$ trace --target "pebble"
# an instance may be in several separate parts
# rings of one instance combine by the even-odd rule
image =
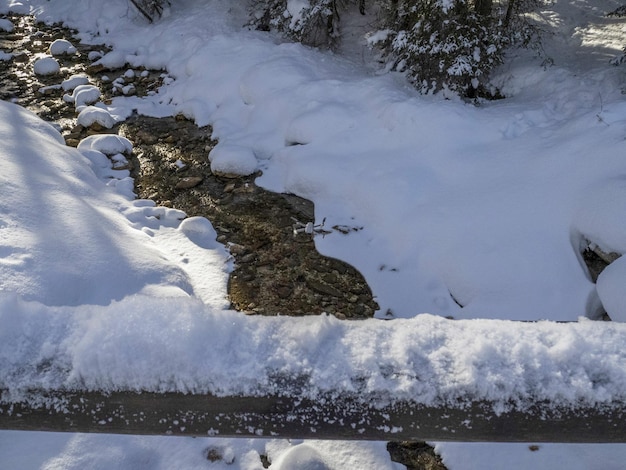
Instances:
[[[291,296],[293,289],[289,286],[285,285],[281,285],[281,286],[276,287],[276,293],[280,298],[285,299]]]
[[[17,63],[26,63],[29,61],[29,57],[28,53],[22,51],[22,52],[15,53],[13,56],[13,61]]]
[[[180,179],[175,186],[175,189],[189,189],[199,185],[203,180],[203,178],[198,176],[193,176],[189,177],[185,177]]]
[[[249,253],[237,259],[237,261],[241,263],[246,264],[254,262],[256,258],[256,254],[254,253]]]
[[[232,244],[229,244],[229,250],[232,254],[237,256],[245,254],[248,250],[243,246],[239,244],[234,243],[230,243]]]

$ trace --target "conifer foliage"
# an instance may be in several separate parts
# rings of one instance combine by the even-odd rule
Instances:
[[[518,45],[527,46],[537,37],[537,31],[523,18],[523,13],[535,7],[535,0],[509,0],[509,5],[494,5],[492,0],[396,0],[385,3],[386,14],[384,18],[385,34],[380,35],[380,43],[390,68],[405,72],[408,78],[422,92],[433,92],[448,89],[467,97],[483,96],[496,97],[498,92],[489,86],[488,78],[491,70],[503,62],[506,49]]]
[[[341,40],[341,16],[350,8],[352,12],[378,12],[372,21],[371,44],[380,48],[382,61],[388,69],[402,72],[417,89],[425,93],[435,93],[446,89],[465,97],[498,97],[500,93],[489,84],[489,73],[505,60],[505,51],[512,47],[539,44],[537,31],[527,19],[526,14],[537,8],[541,0],[248,0],[250,5],[249,26],[260,30],[281,32],[287,38],[310,46],[335,48]],[[130,0],[151,22],[160,15],[169,0]]]
[[[449,90],[466,97],[497,97],[499,92],[489,85],[489,72],[504,61],[505,50],[513,46],[528,46],[538,37],[537,32],[525,18],[526,13],[536,8],[539,0],[505,0],[503,4],[488,0],[359,0],[359,9],[363,14],[366,8],[374,8],[381,13],[376,20],[379,31],[372,35],[374,44],[381,49],[383,60],[389,69],[403,72],[420,91],[427,93]],[[341,40],[340,17],[344,10],[358,0],[252,0],[251,25],[260,29],[280,31],[293,40],[312,46],[334,47]]]

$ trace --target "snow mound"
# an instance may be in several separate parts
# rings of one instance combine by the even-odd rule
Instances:
[[[613,321],[626,322],[626,257],[622,256],[605,268],[599,276],[596,285],[598,295],[602,304],[609,316]]]
[[[68,41],[64,39],[56,39],[51,43],[49,47],[49,51],[52,56],[73,55],[77,52],[77,49]]]
[[[34,62],[33,69],[35,74],[44,76],[49,75],[54,75],[60,73],[60,66],[57,60],[52,57],[45,57],[38,59]]]
[[[193,291],[183,270],[164,259],[147,235],[132,227],[120,210],[129,201],[100,181],[79,151],[66,146],[61,135],[52,127],[21,107],[0,101],[0,184],[4,189],[0,204],[0,226],[2,230],[2,248],[0,252],[0,275],[3,290],[46,305],[107,305],[112,301],[140,291],[147,286],[175,286],[187,292]]]
[[[0,21],[0,31],[11,32],[14,30],[14,26],[12,22],[11,21],[7,19],[1,18]]]
[[[76,74],[63,81],[61,84],[62,89],[65,91],[70,91],[74,90],[77,86],[81,85],[85,85],[89,84],[89,79],[87,75],[81,74]]]
[[[216,244],[217,233],[210,222],[205,217],[191,217],[182,221],[178,229],[183,233],[193,242],[199,246],[206,248],[214,248]]]
[[[92,126],[97,123],[97,124],[108,129],[112,128],[116,122],[112,115],[105,109],[94,106],[87,106],[78,114],[77,123],[82,126],[87,128]]]
[[[311,446],[307,444],[302,443],[290,449],[282,455],[276,462],[271,465],[276,466],[276,470],[332,470],[325,462],[320,453]]]
[[[94,62],[94,65],[102,65],[106,69],[114,70],[121,68],[129,62],[128,57],[128,53],[124,51],[116,50],[109,52]]]
[[[112,134],[103,134],[101,135],[95,135],[89,136],[82,140],[77,146],[78,150],[96,150],[108,156],[111,156],[117,154],[130,154],[133,148],[132,144],[127,138]]]
[[[626,253],[626,194],[626,173],[619,176],[607,178],[600,183],[590,186],[586,191],[584,197],[580,203],[574,219],[573,228],[583,235],[588,240],[594,243],[607,252]]]
[[[211,164],[211,170],[218,175],[223,175],[246,176],[255,172],[257,168],[258,164],[257,160],[252,150],[246,147],[233,144],[218,143],[218,145],[210,152],[209,157]]]
[[[87,84],[79,85],[74,88],[71,94],[66,94],[62,97],[64,101],[70,103],[74,103],[77,111],[81,110],[83,106],[92,104],[98,101],[101,96],[101,92],[99,88],[93,85]]]

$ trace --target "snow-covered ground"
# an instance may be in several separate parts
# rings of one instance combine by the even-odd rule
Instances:
[[[75,149],[67,148],[55,129],[14,105],[0,102],[0,386],[17,393],[28,387],[84,386],[98,388],[262,393],[269,385],[262,380],[268,370],[310,374],[317,390],[354,386],[351,378],[368,376],[367,391],[388,391],[430,403],[437,397],[482,397],[504,402],[532,393],[533,398],[593,403],[626,398],[626,325],[580,320],[572,324],[491,322],[472,318],[572,320],[596,316],[601,304],[615,321],[626,321],[626,257],[614,262],[593,285],[579,255],[589,241],[607,251],[626,252],[626,99],[626,69],[607,64],[619,53],[626,37],[625,20],[602,16],[620,5],[616,1],[551,2],[537,19],[556,34],[546,37],[545,48],[555,65],[545,68],[530,53],[520,53],[494,77],[508,98],[476,107],[454,99],[418,96],[395,74],[378,75],[354,44],[341,56],[282,42],[267,33],[243,30],[246,2],[179,0],[163,19],[148,26],[125,0],[1,0],[0,12],[31,13],[46,21],[63,21],[79,30],[82,40],[107,42],[115,49],[101,60],[116,66],[165,68],[175,80],[147,99],[117,97],[111,105],[95,104],[114,119],[123,119],[134,109],[154,117],[182,113],[212,127],[219,143],[209,156],[214,168],[232,172],[264,171],[259,183],[273,190],[292,192],[315,201],[316,222],[359,228],[348,235],[336,232],[315,241],[320,252],[348,261],[365,275],[381,307],[378,316],[399,320],[344,323],[332,318],[252,318],[227,310],[226,283],[230,260],[209,222],[135,198],[127,171],[112,169],[108,156],[122,162],[130,144],[117,138],[90,138]],[[162,438],[0,432],[0,467],[14,469],[261,468],[259,454],[269,454],[275,468],[394,469],[382,443]],[[626,446],[543,445],[534,453],[525,445],[447,443],[436,446],[451,470],[481,468],[554,468],[555,462],[573,468],[621,468],[626,458]],[[226,458],[210,464],[204,453],[217,446]],[[382,373],[389,366],[407,373],[392,381]],[[420,381],[409,373],[416,366],[429,377]],[[460,320],[453,323],[432,315],[451,316]],[[67,93],[76,102],[81,90]]]

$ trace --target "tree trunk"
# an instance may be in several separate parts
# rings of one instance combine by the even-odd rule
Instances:
[[[486,17],[490,16],[492,11],[493,5],[493,0],[475,0],[475,10],[478,15],[482,17]]]
[[[503,25],[506,30],[508,28],[512,17],[513,11],[516,5],[516,0],[509,0],[505,17]]]

